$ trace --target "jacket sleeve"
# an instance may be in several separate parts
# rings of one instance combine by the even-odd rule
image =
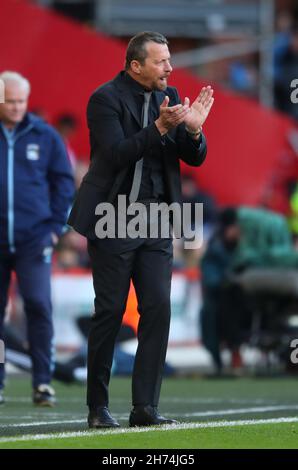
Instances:
[[[207,151],[207,147],[206,138],[202,132],[198,141],[192,139],[190,135],[186,132],[184,122],[178,126],[175,140],[178,148],[178,154],[179,158],[189,165],[192,166],[200,166],[204,161],[206,157]],[[175,94],[175,103],[181,103],[180,98],[176,89],[174,88],[173,90]]]
[[[87,119],[92,143],[96,146],[96,154],[100,154],[116,172],[133,164],[142,158],[145,152],[161,143],[161,136],[157,128],[154,123],[136,133],[132,136],[126,138],[122,123],[122,111],[118,100],[113,99],[112,92],[109,97],[103,94],[95,93],[90,98],[87,109]]]
[[[73,174],[69,159],[66,152],[65,146],[61,138],[57,132],[52,129],[52,142],[50,158],[48,170],[48,177],[50,196],[50,203],[52,214],[52,231],[59,236],[62,234],[74,195],[74,181]]]

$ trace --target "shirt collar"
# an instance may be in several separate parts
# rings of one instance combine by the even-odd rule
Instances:
[[[145,89],[145,87],[137,81],[134,79],[125,71],[123,77],[127,84],[131,87],[134,92],[143,95],[145,91],[146,92],[150,91],[152,90]]]

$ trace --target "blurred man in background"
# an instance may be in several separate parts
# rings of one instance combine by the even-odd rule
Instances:
[[[284,49],[280,55],[278,65],[279,65],[278,74],[275,78],[275,94],[276,108],[288,114],[298,122],[298,108],[297,103],[292,102],[290,97],[292,89],[291,84],[293,80],[298,78],[298,26],[295,26],[289,37],[289,42],[288,47]]]
[[[75,133],[78,127],[78,123],[77,119],[74,114],[68,113],[63,113],[57,117],[55,123],[55,127],[63,139],[69,159],[71,163],[73,170],[77,169],[76,168],[77,162],[77,157],[75,151],[71,145],[70,140]]]
[[[241,290],[232,283],[234,273],[233,264],[235,253],[241,238],[241,231],[237,216],[237,211],[233,208],[226,208],[220,213],[217,228],[214,234],[209,241],[207,248],[201,263],[203,303],[200,318],[202,333],[202,339],[205,346],[211,353],[217,373],[221,373],[223,364],[220,350],[221,342],[226,341],[228,347],[232,352],[232,360],[235,365],[240,366],[241,362],[239,354],[239,347],[242,341],[240,330],[241,317],[243,316],[244,306],[243,296]]]
[[[62,139],[54,129],[39,118],[27,112],[30,84],[27,79],[15,72],[3,72],[0,76],[5,85],[5,103],[0,105],[0,280],[0,338],[3,338],[3,323],[12,271],[16,273],[20,292],[22,296],[27,319],[27,331],[33,368],[32,374],[33,402],[37,405],[52,406],[55,402],[55,393],[50,385],[53,369],[52,351],[53,347],[53,328],[50,283],[52,250],[63,230],[74,192],[72,172]],[[4,366],[0,364],[0,402],[4,401],[2,392],[4,385]]]
[[[234,370],[242,368],[242,358],[240,354],[240,346],[250,341],[252,333],[252,316],[256,317],[255,312],[263,312],[270,311],[270,321],[263,322],[264,316],[259,317],[262,325],[258,332],[254,331],[255,341],[257,336],[261,346],[264,324],[266,332],[272,335],[276,329],[274,319],[281,316],[281,305],[286,305],[283,309],[286,315],[286,307],[291,300],[297,299],[297,277],[298,255],[294,248],[286,220],[282,215],[260,208],[240,206],[224,208],[220,214],[217,229],[209,242],[201,263],[203,304],[200,317],[203,343],[210,352],[218,373],[222,371],[221,347],[225,345],[231,352],[231,365]],[[270,303],[275,300],[276,308],[266,311],[264,299]],[[283,298],[283,303],[276,300]]]

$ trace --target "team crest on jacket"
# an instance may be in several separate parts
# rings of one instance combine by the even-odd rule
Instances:
[[[27,144],[26,151],[26,156],[28,160],[38,160],[40,155],[40,148],[38,144]]]

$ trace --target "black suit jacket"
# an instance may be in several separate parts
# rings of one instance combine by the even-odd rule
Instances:
[[[133,165],[145,155],[155,152],[159,152],[164,164],[164,174],[166,190],[166,203],[181,202],[181,187],[179,158],[191,166],[200,166],[204,160],[207,152],[206,141],[203,133],[199,141],[194,141],[187,133],[183,124],[172,130],[162,137],[154,123],[142,129],[141,116],[131,86],[124,76],[124,72],[120,72],[113,80],[101,86],[92,95],[87,106],[87,118],[90,135],[91,155],[90,167],[81,184],[68,220],[68,224],[81,234],[91,238],[95,238],[95,226],[97,219],[94,208],[101,202],[114,202],[124,179]],[[164,91],[155,91],[157,101],[160,105],[167,94],[170,98],[169,107],[181,102],[176,89],[169,87]]]

